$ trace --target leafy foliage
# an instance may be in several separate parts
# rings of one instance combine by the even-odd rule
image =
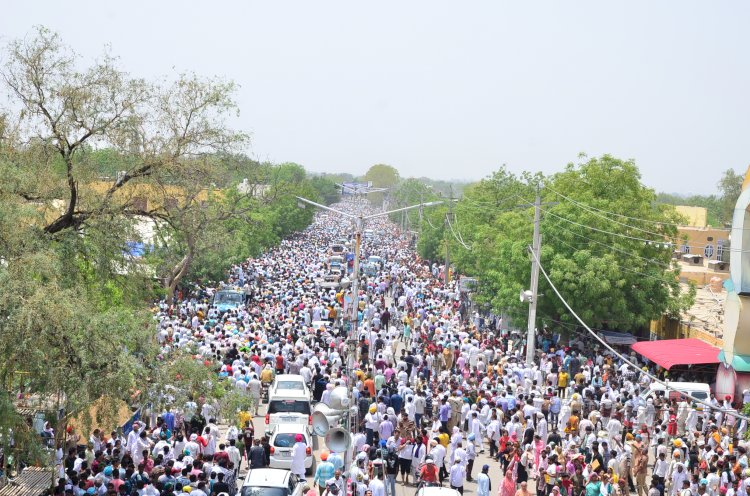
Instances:
[[[591,325],[626,330],[639,329],[665,313],[676,314],[692,304],[696,290],[691,287],[686,293],[679,285],[677,268],[671,265],[671,246],[664,241],[676,237],[675,223],[679,218],[673,208],[656,203],[656,193],[642,185],[639,172],[633,161],[623,161],[606,155],[580,164],[569,164],[565,171],[547,178],[527,175],[519,177],[502,168],[487,179],[467,189],[463,200],[457,205],[455,227],[471,250],[454,243],[456,265],[462,272],[480,278],[479,300],[489,304],[496,310],[514,314],[521,326],[526,304],[519,301],[518,294],[529,286],[530,263],[527,247],[531,244],[533,229],[533,200],[539,186],[543,202],[541,259],[556,286],[584,320]],[[572,323],[572,318],[541,277],[538,310],[540,321]],[[626,212],[629,217],[642,220],[630,220],[603,212]]]
[[[685,196],[663,193],[657,194],[657,202],[673,205],[680,205],[702,207],[707,209],[707,221],[708,225],[717,226],[721,227],[731,225],[734,207],[739,196],[744,176],[738,174],[732,169],[728,169],[723,172],[721,177],[717,184],[719,194],[707,195],[695,195]]]
[[[389,188],[397,185],[400,179],[400,175],[397,169],[389,165],[383,164],[378,164],[371,166],[362,178],[363,182],[371,181],[373,187],[382,188]],[[368,194],[369,201],[374,205],[380,205],[382,202],[385,195],[381,192],[376,192]]]

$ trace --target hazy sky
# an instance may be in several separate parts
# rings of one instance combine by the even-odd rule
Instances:
[[[440,179],[479,179],[506,163],[511,170],[558,171],[583,151],[590,156],[606,153],[637,160],[647,184],[668,192],[713,192],[721,170],[731,167],[743,172],[750,162],[750,67],[748,63],[750,3],[742,1],[485,1],[215,1],[50,1],[6,2],[0,15],[0,34],[5,39],[23,36],[37,23],[55,30],[84,57],[94,57],[108,42],[132,75],[149,78],[186,71],[232,79],[241,86],[237,97],[242,111],[236,126],[252,134],[250,154],[260,159],[298,162],[310,170],[361,174],[374,162],[397,166],[404,176],[427,176]]]

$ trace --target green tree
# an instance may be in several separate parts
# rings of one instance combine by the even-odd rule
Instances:
[[[186,177],[195,176],[191,166],[197,157],[230,152],[246,143],[246,136],[227,127],[224,120],[238,110],[232,96],[235,86],[231,83],[215,80],[204,80],[193,75],[184,75],[168,86],[153,85],[132,77],[118,67],[116,59],[106,54],[90,67],[80,70],[77,56],[57,35],[44,28],[38,28],[34,36],[9,42],[6,51],[6,63],[0,72],[11,97],[11,105],[19,109],[5,138],[18,152],[5,156],[23,174],[17,175],[13,193],[46,209],[44,232],[53,235],[69,230],[79,230],[118,216],[144,216],[152,213],[137,207],[135,188],[126,187],[135,183],[148,183],[163,174]],[[126,157],[115,166],[123,166],[113,178],[112,155]],[[107,152],[91,152],[92,147],[107,148]]]
[[[341,197],[341,188],[339,188],[334,180],[327,176],[314,176],[309,178],[310,183],[312,187],[316,192],[318,196],[325,205],[330,205],[339,201]]]
[[[725,223],[729,224],[732,222],[735,205],[740,195],[744,176],[737,173],[732,169],[726,169],[723,173],[721,178],[718,183],[718,187],[721,194],[721,220]]]
[[[628,330],[646,327],[649,321],[666,313],[678,314],[693,303],[695,288],[682,289],[678,279],[679,271],[671,262],[672,246],[667,242],[676,236],[675,222],[680,218],[671,207],[656,203],[656,194],[641,183],[640,173],[632,161],[623,161],[606,155],[577,165],[569,164],[563,172],[545,179],[538,175],[517,177],[502,169],[491,177],[468,189],[457,209],[456,231],[460,231],[470,251],[459,245],[454,258],[461,271],[480,278],[479,297],[498,311],[505,311],[517,316],[517,325],[522,325],[527,305],[519,302],[518,293],[529,286],[530,263],[527,247],[531,244],[534,210],[530,207],[539,185],[544,203],[541,230],[543,238],[541,260],[556,286],[589,325]],[[546,295],[538,300],[539,321],[573,322],[572,318],[541,277],[539,293]]]
[[[372,187],[383,188],[390,188],[397,185],[400,179],[400,175],[397,169],[389,165],[383,164],[377,164],[370,167],[361,180],[368,182],[372,182]],[[385,195],[381,192],[377,192],[368,194],[368,198],[373,205],[377,205],[381,204]]]

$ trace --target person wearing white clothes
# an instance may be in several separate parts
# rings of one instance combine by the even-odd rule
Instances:
[[[675,464],[675,469],[672,473],[671,478],[670,494],[674,496],[678,496],[683,487],[683,481],[687,480],[687,472],[684,467],[682,463],[679,462]]]
[[[385,486],[383,482],[380,478],[383,475],[378,474],[369,482],[368,488],[371,492],[373,496],[385,496]]]
[[[548,433],[548,425],[547,421],[544,416],[541,412],[536,412],[537,421],[537,425],[536,429],[537,433],[540,437],[544,445],[548,444],[547,443]]]
[[[304,439],[302,434],[296,434],[295,439],[295,443],[292,448],[291,455],[291,464],[290,471],[294,474],[302,478],[305,478],[305,462],[307,455],[307,446],[303,441]]]
[[[406,399],[406,403],[403,409],[406,411],[408,419],[411,421],[416,421],[416,405],[414,401],[414,397],[409,395]]]
[[[473,411],[471,420],[470,425],[470,434],[473,434],[474,438],[473,444],[476,445],[480,453],[485,452],[482,443],[482,434],[484,427],[481,422],[476,411]]]

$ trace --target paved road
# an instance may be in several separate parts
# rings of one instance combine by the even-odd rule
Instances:
[[[478,455],[475,461],[472,475],[475,478],[481,472],[481,468],[485,463],[490,465],[490,474],[493,494],[498,491],[501,478],[502,477],[500,464],[489,458],[488,454],[489,450],[485,446],[486,452]],[[264,418],[267,406],[262,404],[258,415],[254,419],[254,425],[256,432],[260,434],[264,432],[265,428]],[[400,475],[396,487],[396,496],[411,496],[415,494],[416,490],[415,486],[404,486],[400,481]],[[314,435],[314,454],[317,462],[320,462],[320,452],[325,448],[323,439]],[[464,488],[464,494],[476,494],[476,484],[472,482],[466,482]],[[246,468],[244,465],[241,473],[242,479],[246,473]],[[308,482],[313,488],[312,477],[307,477]],[[534,491],[534,484],[530,481],[530,490]]]

